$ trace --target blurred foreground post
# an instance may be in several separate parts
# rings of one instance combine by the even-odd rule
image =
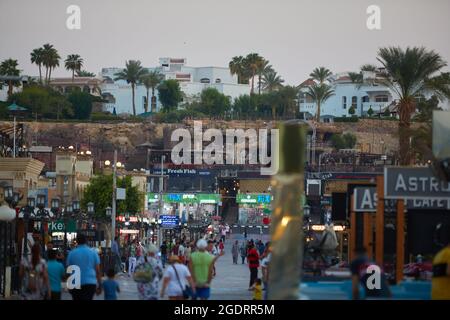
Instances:
[[[270,270],[268,292],[268,298],[272,300],[293,300],[299,298],[299,289],[303,251],[303,209],[301,205],[301,197],[304,191],[304,180],[303,175],[306,143],[305,128],[297,122],[285,122],[279,126],[279,172],[272,180],[272,187],[274,199],[272,210],[271,239],[272,255],[270,263]]]

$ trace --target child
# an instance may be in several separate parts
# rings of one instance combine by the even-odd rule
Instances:
[[[260,278],[257,278],[251,288],[254,291],[253,300],[263,300],[262,297],[262,282]]]
[[[120,292],[120,289],[118,283],[114,280],[115,274],[114,269],[109,269],[107,273],[108,280],[103,281],[104,296],[104,300],[117,300],[117,292],[121,293]]]

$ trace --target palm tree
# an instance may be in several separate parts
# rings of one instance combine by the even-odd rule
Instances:
[[[251,79],[251,93],[249,94],[253,95],[254,91],[254,78],[257,72],[258,68],[258,66],[261,62],[262,57],[261,57],[256,53],[249,53],[244,59],[244,69]]]
[[[320,68],[315,68],[311,74],[310,75],[311,78],[317,81],[321,84],[323,84],[332,74],[330,70],[324,67],[318,67]]]
[[[275,71],[271,71],[273,72],[266,72],[263,76],[262,83],[263,85],[263,89],[266,91],[271,92],[280,88],[281,88],[284,81]]]
[[[256,64],[257,68],[256,73],[257,71],[258,77],[258,94],[261,94],[262,80],[264,74],[268,72],[274,71],[271,65],[269,65],[269,61],[265,60],[263,57],[259,57]]]
[[[115,74],[115,80],[124,80],[131,85],[132,91],[132,97],[133,115],[136,116],[135,97],[135,87],[138,82],[142,76],[146,73],[146,70],[141,66],[141,62],[138,60],[130,60],[126,62],[126,68],[121,71]]]
[[[95,77],[95,74],[91,72],[89,72],[85,70],[77,70],[76,72],[76,76],[79,77]]]
[[[360,71],[360,73],[353,72],[349,72],[348,75],[349,76],[351,81],[353,82],[351,83],[362,83],[363,79],[363,75]]]
[[[237,75],[239,84],[243,84],[245,79],[244,74],[244,57],[242,56],[236,56],[232,58],[232,59],[229,63],[229,68],[232,75]]]
[[[294,86],[284,86],[279,92],[281,96],[283,103],[285,107],[284,112],[285,116],[290,116],[288,115],[294,116],[295,113],[296,101],[300,89]]]
[[[53,45],[48,44],[44,44],[43,49],[43,60],[42,64],[46,67],[46,76],[45,78],[47,85],[50,81],[51,77],[51,72],[55,67],[59,66],[59,61],[60,57],[57,51],[53,46]]]
[[[35,48],[31,53],[31,62],[37,65],[38,65],[39,71],[39,81],[42,85],[42,74],[41,69],[43,62],[44,55],[44,51],[43,48]]]
[[[333,95],[334,95],[334,90],[328,85],[324,83],[315,83],[312,85],[307,87],[307,91],[304,93],[315,101],[317,109],[316,114],[316,121],[320,123],[320,120],[321,104],[324,102]]]
[[[150,87],[152,89],[151,108],[151,112],[155,112],[156,110],[156,105],[155,88],[160,84],[164,77],[165,76],[155,70],[150,72],[143,75],[140,80],[143,85],[145,86],[147,94],[147,97],[145,107],[145,112],[148,112],[149,91]]]
[[[18,61],[10,58],[3,61],[0,65],[0,75],[11,77],[16,77],[20,76],[20,70],[16,67],[18,67]],[[13,91],[13,86],[18,84],[19,82],[10,78],[11,79],[5,80],[8,84],[8,91],[7,93],[9,98],[12,95]]]
[[[417,96],[426,91],[435,95],[439,98],[449,97],[449,89],[450,82],[448,78],[441,75],[436,76],[437,72],[447,65],[440,55],[431,50],[428,50],[423,47],[407,47],[405,50],[399,47],[387,47],[379,49],[377,60],[385,67],[382,83],[394,91],[398,97],[399,131],[399,139],[400,165],[409,165],[411,162],[410,139],[410,130],[411,118],[416,109]]]
[[[83,60],[78,54],[70,54],[72,55],[68,55],[65,61],[65,68],[72,71],[72,82],[74,82],[75,72],[75,71],[79,72],[80,71],[84,61]]]
[[[372,72],[376,72],[378,68],[376,68],[378,67],[372,64],[365,64],[361,66],[360,69],[362,71]]]

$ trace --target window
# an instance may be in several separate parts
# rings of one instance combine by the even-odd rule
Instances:
[[[365,96],[363,97],[362,98],[362,102],[364,103],[365,102],[369,102],[369,96]]]
[[[358,107],[357,106],[357,97],[355,96],[352,97],[351,106],[354,108]]]
[[[347,100],[345,96],[343,96],[342,99],[342,105],[343,109],[346,109],[347,105]]]
[[[208,78],[203,78],[199,81],[202,83],[210,83],[210,79]]]
[[[386,95],[379,95],[375,96],[375,102],[388,102],[388,96]]]
[[[215,79],[215,83],[221,83],[221,79],[220,78],[216,78],[218,79]]]

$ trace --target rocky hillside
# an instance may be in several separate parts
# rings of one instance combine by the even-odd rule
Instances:
[[[149,122],[137,123],[124,122],[120,123],[75,123],[33,122],[24,122],[25,134],[28,145],[34,144],[39,145],[63,146],[74,145],[90,145],[94,144],[115,147],[126,153],[132,153],[138,145],[149,142],[158,146],[163,146],[164,132],[169,132],[178,127],[189,127],[193,125],[193,120],[178,124],[157,124]],[[355,123],[324,123],[316,124],[319,138],[324,134],[350,132],[356,135],[359,148],[367,152],[380,152],[384,144],[385,151],[394,151],[398,149],[397,135],[398,125],[397,121],[363,119]],[[206,120],[202,122],[203,129],[212,128],[224,129],[229,128],[272,128],[276,127],[276,122],[264,121],[216,121]],[[1,126],[13,123],[0,122]]]

